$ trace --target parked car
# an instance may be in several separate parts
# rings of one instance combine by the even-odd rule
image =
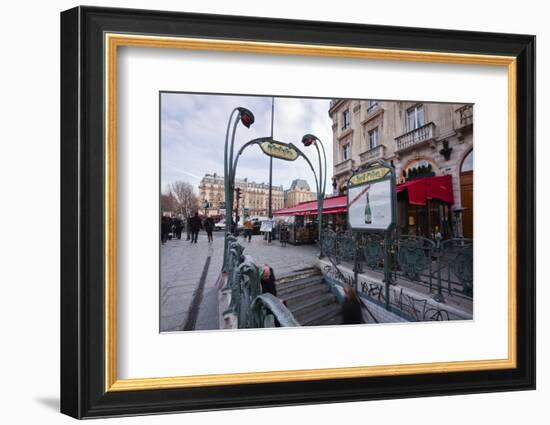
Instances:
[[[221,231],[225,230],[225,219],[223,219],[216,223],[215,222],[214,229],[216,231]]]
[[[216,223],[215,222],[214,229],[216,231],[224,231],[225,229],[225,219],[223,219]],[[238,224],[237,223],[237,228],[238,230],[242,230],[243,228],[243,224],[240,220]]]

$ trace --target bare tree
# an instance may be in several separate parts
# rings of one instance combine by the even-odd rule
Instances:
[[[163,213],[166,212],[175,212],[176,208],[176,201],[174,197],[170,191],[167,191],[167,193],[163,193],[162,192],[160,201],[161,203],[161,210]]]
[[[170,194],[174,199],[174,203],[176,212],[183,215],[185,217],[190,217],[193,213],[199,209],[199,201],[198,196],[194,193],[192,185],[186,182],[180,181],[175,181],[169,185],[169,190]]]

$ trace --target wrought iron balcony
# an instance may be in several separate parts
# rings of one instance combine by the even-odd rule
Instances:
[[[473,123],[473,104],[468,104],[470,105],[465,105],[455,111],[455,129],[461,129],[465,127],[471,126]]]
[[[354,160],[350,158],[350,159],[343,161],[339,163],[334,166],[334,173],[336,176],[344,174],[352,171],[355,165],[354,164]]]
[[[435,137],[435,124],[431,122],[408,132],[396,138],[396,152],[400,152],[408,150],[419,146],[434,139]]]
[[[379,145],[375,147],[364,152],[359,155],[361,165],[362,165],[374,160],[382,159],[384,158],[385,150],[385,146],[383,145]]]

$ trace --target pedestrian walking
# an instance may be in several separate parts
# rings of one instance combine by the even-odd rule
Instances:
[[[187,237],[186,239],[188,242],[191,238],[191,225],[192,217],[188,217],[186,221],[186,233]]]
[[[202,227],[202,222],[198,214],[198,212],[195,212],[194,216],[192,217],[190,221],[191,243],[197,243],[198,235],[199,232]]]
[[[289,230],[287,225],[286,224],[282,224],[280,228],[280,237],[279,235],[281,245],[284,247],[286,247],[286,245],[289,239]]]
[[[270,293],[275,296],[277,296],[277,294],[275,282],[275,278],[273,270],[268,264],[264,264],[263,269],[261,280],[262,293]]]
[[[169,217],[163,216],[161,218],[161,243],[164,244],[168,240],[168,236],[170,229],[170,221]]]
[[[342,305],[342,315],[343,317],[342,324],[359,324],[363,323],[361,303],[356,293],[352,287],[346,285],[344,288],[344,301]]]
[[[249,243],[250,243],[253,229],[253,225],[252,220],[251,222],[248,216],[247,216],[243,224],[244,228],[244,237],[245,241],[247,238]]]
[[[207,217],[204,221],[204,228],[207,233],[208,243],[213,242],[213,237],[212,233],[214,229],[214,222],[212,218],[211,217]]]
[[[174,221],[174,237],[178,239],[179,240],[181,240],[181,236],[184,225],[183,224],[183,220],[180,218],[176,218]]]

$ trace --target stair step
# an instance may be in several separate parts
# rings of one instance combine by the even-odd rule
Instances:
[[[283,297],[283,293],[285,296],[294,291],[300,290],[313,285],[317,285],[321,284],[322,280],[322,276],[312,276],[304,278],[285,283],[276,283],[276,287],[278,296]]]
[[[319,269],[315,268],[311,268],[306,270],[299,273],[295,273],[279,277],[276,281],[277,284],[285,284],[306,278],[313,277],[313,276],[322,277],[322,274]]]
[[[303,326],[328,325],[338,325],[342,323],[341,307],[327,285],[323,281],[323,276],[318,268],[308,268],[279,278],[276,282],[277,296],[283,300],[298,322]]]
[[[297,305],[289,306],[289,310],[292,312],[296,319],[300,322],[300,318],[308,317],[312,312],[317,311],[322,311],[335,302],[334,296],[331,293],[327,292],[326,293],[320,294],[308,300],[304,301]]]
[[[316,310],[310,314],[305,317],[301,318],[301,320],[297,318],[298,322],[303,326],[311,326],[322,325],[337,316],[341,316],[341,305],[335,302],[335,303],[326,306],[321,309]]]
[[[318,294],[324,294],[329,293],[329,289],[324,283],[320,283],[316,285],[310,285],[303,288],[290,291],[283,291],[281,296],[278,294],[280,298],[286,301],[286,305],[291,309],[293,305],[297,305],[313,297]]]
[[[326,326],[330,325],[342,325],[342,323],[343,319],[342,314],[336,314],[336,315],[329,319],[328,319],[321,324]]]

